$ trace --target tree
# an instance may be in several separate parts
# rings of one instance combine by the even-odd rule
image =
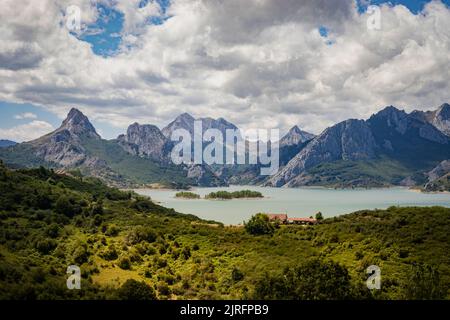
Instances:
[[[148,285],[143,281],[140,282],[136,280],[132,279],[128,279],[118,290],[118,297],[123,300],[156,300],[156,294],[153,288]]]
[[[316,213],[315,218],[315,219],[319,221],[323,220],[323,216],[321,212],[320,211]]]
[[[82,212],[82,209],[75,199],[71,197],[61,196],[56,202],[55,207],[55,211],[60,214],[63,214],[69,217],[72,217]]]
[[[259,213],[251,217],[249,221],[245,224],[245,228],[247,232],[253,235],[257,235],[272,234],[274,233],[274,226],[271,224],[267,215]]]
[[[332,261],[326,261],[315,258],[304,263],[296,267],[286,268],[281,274],[274,276],[266,275],[256,283],[255,290],[254,299],[261,299],[312,300],[337,300],[353,298],[351,293],[353,292],[348,271],[346,268]]]
[[[244,279],[244,275],[241,270],[236,267],[234,267],[231,274],[232,279],[234,282],[238,282]]]
[[[445,291],[440,281],[440,276],[439,272],[436,267],[430,265],[424,264],[416,264],[412,266],[410,276],[405,286],[405,298],[409,300],[436,300],[445,298]]]

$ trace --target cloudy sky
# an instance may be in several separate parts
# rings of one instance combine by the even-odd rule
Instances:
[[[0,0],[0,138],[23,141],[35,138],[57,127],[71,107],[77,107],[88,115],[103,137],[114,138],[132,122],[151,123],[162,127],[183,111],[198,116],[223,117],[242,127],[288,129],[295,124],[312,133],[319,133],[328,126],[348,118],[366,118],[386,105],[394,105],[409,111],[416,109],[433,109],[445,102],[450,102],[450,0],[406,0],[400,1],[336,0],[81,0]],[[77,7],[81,15],[77,26]]]

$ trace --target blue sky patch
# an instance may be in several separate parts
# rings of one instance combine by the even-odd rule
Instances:
[[[361,13],[366,11],[367,7],[370,5],[379,5],[384,3],[388,3],[394,5],[398,5],[400,4],[406,6],[412,13],[417,14],[422,11],[424,7],[427,3],[431,2],[431,0],[392,0],[388,1],[384,0],[368,0],[370,1],[357,0],[359,12]],[[448,6],[450,5],[450,0],[440,0]]]
[[[101,4],[97,4],[97,8],[99,13],[99,16],[95,24],[88,26],[86,31],[78,38],[89,43],[90,43],[94,53],[105,57],[113,55],[118,49],[122,39],[120,34],[123,27],[124,15],[119,11]]]
[[[95,54],[105,57],[112,56],[117,53],[122,41],[122,35],[124,19],[124,14],[113,7],[98,3],[97,8],[99,15],[96,23],[89,25],[82,35],[78,36],[78,39],[85,41],[91,44],[92,49]],[[160,6],[162,15],[160,16],[149,17],[146,24],[153,25],[159,25],[164,23],[169,17],[165,15],[170,5],[170,0],[155,0]],[[143,8],[153,0],[141,0],[137,8]]]

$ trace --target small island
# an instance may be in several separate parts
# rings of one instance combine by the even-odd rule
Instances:
[[[177,198],[190,199],[200,199],[200,195],[197,194],[192,192],[183,191],[181,192],[176,193],[175,197]]]
[[[246,190],[242,190],[240,191],[229,192],[227,191],[222,191],[212,192],[205,196],[205,199],[211,199],[228,200],[238,198],[263,198],[263,197],[262,193],[256,191]]]

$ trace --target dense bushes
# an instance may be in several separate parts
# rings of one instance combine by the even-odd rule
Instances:
[[[253,235],[273,234],[274,230],[274,226],[272,224],[269,220],[268,216],[264,214],[255,214],[257,215],[251,217],[249,221],[245,223],[245,228],[247,232]]]
[[[138,226],[140,227],[136,227],[131,231],[130,231],[126,237],[126,240],[128,244],[133,245],[139,243],[143,241],[150,242],[150,243],[155,241],[157,237],[156,233],[150,228],[146,227]]]
[[[156,300],[156,295],[154,289],[152,288],[143,281],[137,281],[133,279],[128,279],[120,288],[118,291],[118,298],[124,300]]]
[[[444,299],[446,295],[446,291],[440,280],[440,275],[439,271],[435,267],[425,264],[416,264],[411,267],[410,275],[406,284],[405,289],[405,294],[404,298],[411,300],[435,300]]]
[[[286,268],[281,274],[274,276],[267,276],[261,279],[256,285],[254,299],[272,299],[303,300],[331,300],[356,298],[353,294],[350,280],[350,276],[346,268],[338,264],[331,261],[325,261],[317,259],[313,259],[302,264],[296,267]]]

